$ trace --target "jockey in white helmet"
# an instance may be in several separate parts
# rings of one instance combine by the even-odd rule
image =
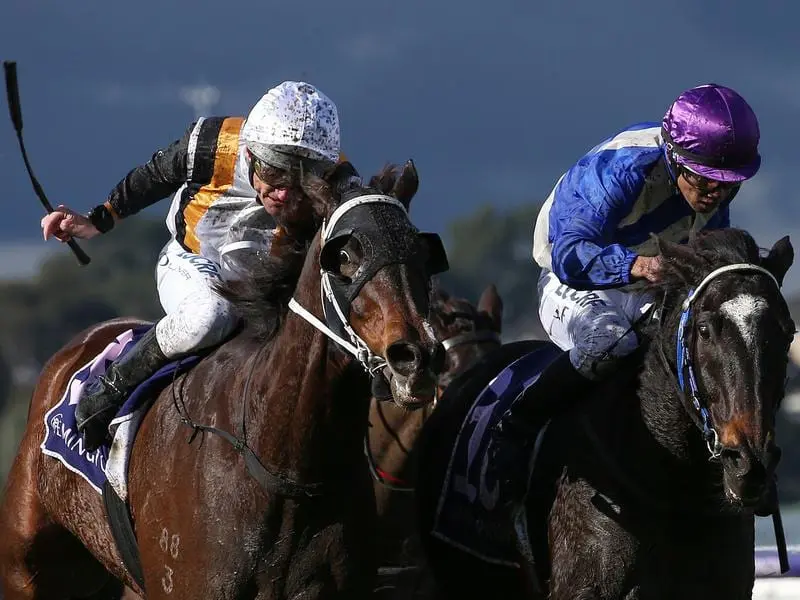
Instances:
[[[213,285],[223,280],[224,270],[219,266],[230,243],[229,232],[248,219],[289,227],[293,210],[308,199],[300,184],[304,171],[323,178],[340,159],[340,135],[338,113],[333,101],[309,83],[286,81],[268,91],[254,106],[247,117],[206,117],[192,124],[181,139],[156,152],[147,163],[135,168],[112,190],[106,201],[84,216],[62,205],[41,221],[45,239],[53,236],[64,242],[74,238],[90,238],[113,229],[115,223],[170,195],[172,200],[166,223],[172,237],[160,254],[156,272],[159,297],[166,315],[87,389],[75,412],[79,430],[84,433],[87,450],[94,450],[107,439],[109,422],[131,391],[166,363],[193,352],[218,345],[230,335],[238,322],[228,301],[215,292]],[[262,239],[268,246],[269,234]]]

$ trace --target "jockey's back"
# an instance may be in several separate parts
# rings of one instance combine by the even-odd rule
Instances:
[[[233,221],[243,210],[257,206],[256,193],[250,182],[250,177],[244,142],[240,134],[244,121],[244,117],[210,117],[198,119],[183,138],[186,142],[186,182],[174,193],[166,221],[167,226],[174,239],[186,250],[219,262],[219,248]]]
[[[534,234],[533,257],[540,266],[553,272],[563,282],[573,286],[599,289],[631,284],[631,264],[637,255],[652,256],[658,253],[650,234],[654,233],[669,241],[684,242],[692,230],[729,226],[729,205],[734,193],[712,213],[698,214],[685,201],[678,190],[670,173],[663,146],[660,123],[644,122],[629,127],[603,141],[592,149],[561,177],[545,202],[538,216]]]

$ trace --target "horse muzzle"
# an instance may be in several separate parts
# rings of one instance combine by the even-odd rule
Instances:
[[[775,470],[780,460],[781,450],[776,444],[770,443],[762,452],[755,451],[748,445],[722,448],[721,459],[723,470],[723,480],[726,496],[735,503],[747,508],[754,508],[762,504],[765,497],[769,494],[773,481]]]
[[[394,401],[398,406],[411,410],[419,409],[433,402],[436,396],[438,376],[444,366],[445,356],[445,351],[441,343],[436,342],[429,346],[407,341],[397,341],[387,347],[385,357],[391,376],[390,387]]]

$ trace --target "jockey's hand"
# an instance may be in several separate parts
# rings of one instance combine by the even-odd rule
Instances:
[[[635,260],[631,268],[631,276],[636,279],[645,279],[651,282],[655,282],[659,281],[661,274],[661,256],[652,257],[638,256]]]
[[[87,217],[75,212],[63,205],[59,205],[53,212],[45,216],[41,221],[41,225],[44,239],[48,240],[51,236],[63,242],[66,242],[73,238],[88,239],[94,237],[100,233]]]

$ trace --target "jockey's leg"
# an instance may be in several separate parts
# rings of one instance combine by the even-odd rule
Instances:
[[[507,478],[520,485],[518,492],[524,492],[527,482],[527,455],[524,451],[532,445],[540,429],[550,419],[570,409],[590,387],[592,381],[604,378],[613,368],[617,360],[633,352],[638,347],[638,338],[630,328],[649,299],[645,296],[615,290],[593,291],[577,291],[563,284],[550,272],[544,272],[539,281],[540,319],[551,340],[565,351],[546,368],[538,379],[521,394],[501,418],[493,433],[494,457],[496,468]]]
[[[101,445],[109,436],[108,427],[115,414],[132,391],[165,364],[195,351],[214,346],[222,342],[236,327],[236,319],[229,303],[212,289],[212,284],[221,281],[219,264],[186,251],[173,242],[166,247],[159,260],[157,275],[159,296],[166,315],[118,360],[110,365],[105,374],[90,384],[76,409],[77,427],[84,435],[87,450],[92,451]]]
[[[176,242],[172,242],[162,254],[157,270],[157,281],[160,300],[166,314],[155,326],[159,346],[167,357],[175,359],[199,350],[213,347],[223,342],[237,326],[237,318],[230,303],[213,290],[214,285],[222,282],[221,267],[209,259],[184,251]]]

